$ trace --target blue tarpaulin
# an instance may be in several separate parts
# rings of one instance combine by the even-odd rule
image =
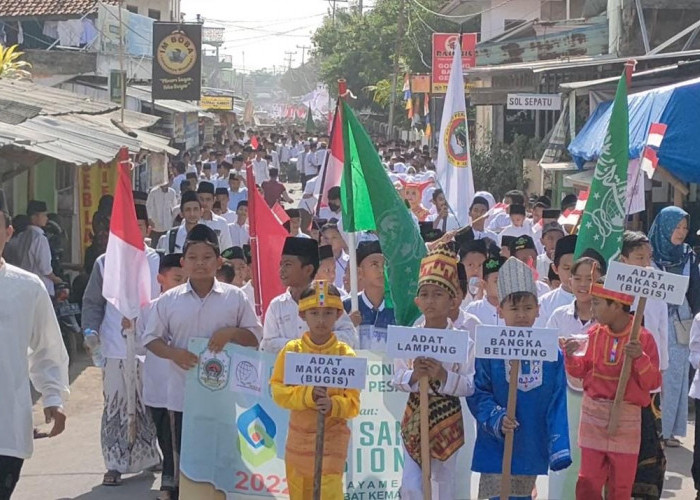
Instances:
[[[659,164],[683,182],[700,183],[700,127],[697,122],[700,118],[700,78],[691,80],[635,94],[628,97],[629,114],[629,158],[639,158],[645,145],[651,123],[662,123],[667,125],[665,136],[658,152]],[[612,102],[606,102],[599,105],[586,123],[581,131],[570,144],[568,149],[577,165],[582,168],[585,162],[597,159],[602,148],[610,119]]]

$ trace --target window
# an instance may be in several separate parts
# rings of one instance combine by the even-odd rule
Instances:
[[[128,5],[126,6],[126,10],[132,13],[137,14],[138,14],[138,6]]]
[[[161,18],[161,13],[159,10],[153,9],[148,9],[148,17],[159,21]]]

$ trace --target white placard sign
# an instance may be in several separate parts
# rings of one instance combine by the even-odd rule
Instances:
[[[558,330],[554,329],[478,325],[476,329],[476,358],[512,360],[525,360],[556,361],[559,352],[558,339]]]
[[[418,357],[429,357],[442,362],[453,363],[465,363],[468,355],[469,335],[465,332],[456,330],[417,328],[390,325],[388,328],[386,352],[386,356],[401,359],[414,359]]]
[[[365,386],[367,369],[367,359],[358,357],[326,355],[305,353],[287,352],[285,358],[284,383],[288,385],[296,385],[330,387],[363,390]]]
[[[660,271],[655,269],[629,265],[614,260],[609,266],[604,285],[607,289],[631,295],[661,300],[670,304],[675,304],[679,305],[683,303],[689,284],[689,277],[667,272]]]
[[[509,94],[507,95],[507,109],[512,110],[552,110],[557,111],[561,110],[561,94],[531,94],[525,93]]]

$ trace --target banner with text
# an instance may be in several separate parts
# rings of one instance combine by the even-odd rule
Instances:
[[[454,54],[454,46],[458,40],[460,35],[457,33],[433,33],[432,40],[432,48],[433,52],[432,65],[432,93],[446,93]],[[462,60],[463,68],[465,72],[469,68],[476,66],[476,53],[477,33],[464,33],[461,40]]]
[[[155,22],[153,26],[153,62],[152,95],[153,99],[189,100],[200,100],[201,94],[202,64],[201,49],[202,25],[198,23],[177,23]]]
[[[106,194],[113,195],[115,190],[117,173],[116,160],[110,163],[101,163],[86,167],[79,167],[78,172],[79,208],[81,239],[81,255],[84,255],[86,247],[92,243],[92,218],[97,210],[99,201],[102,196]]]
[[[191,339],[189,349],[200,357],[199,365],[187,373],[182,442],[181,473],[193,482],[187,487],[203,492],[211,491],[211,485],[238,500],[261,498],[288,499],[288,493],[285,473],[284,454],[289,418],[288,412],[273,403],[269,382],[276,356],[229,344],[222,353],[214,355],[207,350],[207,339]],[[366,389],[361,392],[360,416],[348,421],[351,433],[345,476],[345,499],[398,499],[403,470],[404,454],[400,434],[400,425],[408,395],[395,389],[391,383],[394,370],[393,361],[368,351],[357,350],[357,357],[367,358]],[[469,474],[468,454],[463,447],[459,456],[459,470],[464,470],[465,479]],[[466,489],[469,483],[466,479],[458,482],[457,500],[471,498]],[[193,498],[209,498],[203,493],[199,497],[195,491]]]

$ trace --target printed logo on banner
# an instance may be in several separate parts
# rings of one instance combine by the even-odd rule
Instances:
[[[225,351],[218,353],[213,353],[207,349],[200,354],[200,360],[198,368],[199,372],[198,377],[201,384],[205,387],[213,391],[221,390],[227,385],[229,377],[231,358]]]
[[[197,60],[197,45],[183,31],[174,31],[165,38],[161,40],[157,51],[158,63],[167,71],[173,75],[181,75],[190,71],[194,66]]]
[[[253,407],[241,413],[237,420],[237,425],[239,437],[239,450],[244,461],[253,467],[258,467],[276,457],[277,451],[274,439],[277,433],[277,428],[275,422],[259,404],[255,404]]]
[[[457,167],[466,167],[468,164],[468,152],[467,133],[465,113],[461,111],[454,114],[449,124],[449,133],[445,135],[444,144],[450,163]]]
[[[235,359],[233,372],[234,376],[233,382],[230,387],[231,390],[255,395],[260,395],[261,391],[260,368],[256,362],[252,359]]]

